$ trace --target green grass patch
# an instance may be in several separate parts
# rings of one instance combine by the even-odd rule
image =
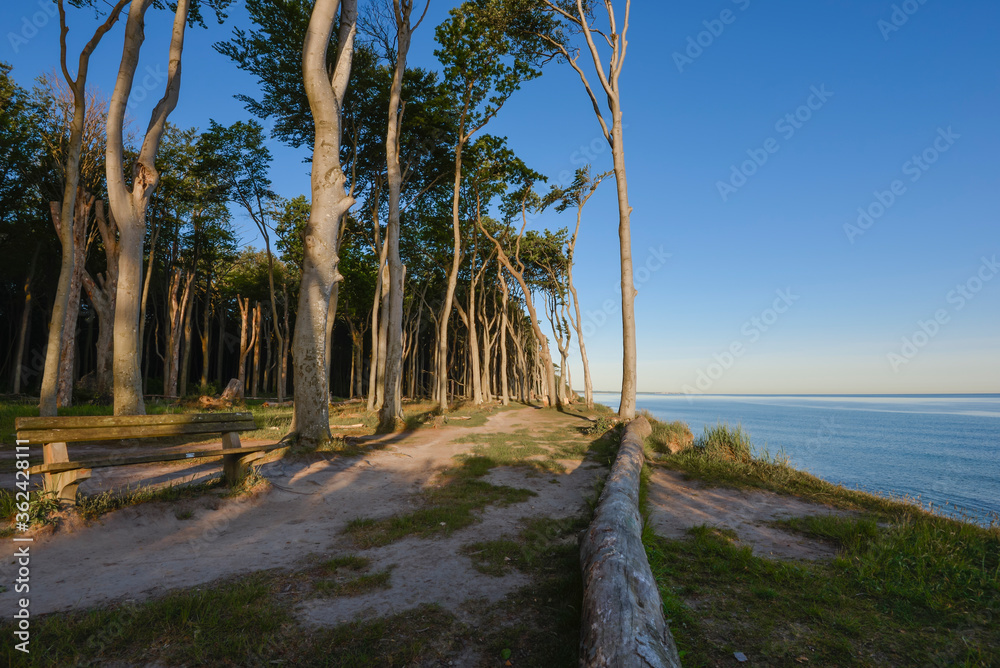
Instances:
[[[504,537],[494,540],[473,543],[463,546],[462,552],[469,556],[477,570],[488,575],[502,576],[514,569],[524,572],[544,571],[563,563],[568,555],[577,552],[575,540],[568,540],[586,528],[587,522],[581,518],[571,519],[530,518],[522,522],[523,527],[517,538]]]
[[[461,465],[441,471],[437,484],[421,493],[424,506],[412,512],[381,519],[361,518],[350,521],[345,531],[354,539],[357,545],[363,549],[382,546],[411,535],[426,537],[438,535],[449,535],[454,531],[478,522],[478,511],[490,505],[506,506],[515,503],[523,502],[536,494],[532,491],[506,486],[494,485],[480,479],[497,463],[482,457],[466,457]]]
[[[319,595],[328,597],[357,596],[377,590],[390,588],[391,569],[374,573],[361,575],[351,578],[317,580],[314,584],[314,589]]]
[[[235,666],[281,665],[312,667],[408,666],[427,661],[436,665],[446,657],[455,655],[474,639],[467,628],[438,606],[426,605],[399,615],[369,621],[348,623],[328,630],[302,627],[293,614],[294,597],[284,594],[289,580],[278,572],[264,572],[181,591],[148,602],[118,605],[77,613],[49,615],[32,620],[31,654],[18,653],[12,643],[4,643],[0,655],[10,665],[45,667],[59,665],[144,665]],[[0,631],[12,638],[13,625],[3,622]]]
[[[778,527],[837,545],[841,554],[831,562],[786,562],[754,557],[750,547],[737,543],[735,533],[702,526],[692,529],[685,540],[664,540],[647,528],[642,537],[684,665],[717,665],[732,661],[732,652],[742,652],[753,662],[775,665],[939,665],[990,666],[1000,661],[1000,627],[993,612],[1000,608],[1000,526],[987,528],[931,514],[912,504],[846,489],[793,469],[782,459],[754,449],[745,431],[721,426],[708,429],[696,448],[659,460],[663,464],[710,484],[764,489],[864,512],[859,516],[820,515],[774,522]]]
[[[686,540],[669,541],[644,533],[644,542],[674,635],[686,665],[717,665],[731,660],[733,651],[743,652],[751,661],[776,665],[807,662],[811,665],[996,665],[1000,631],[992,612],[1000,607],[1000,576],[997,565],[1000,543],[996,532],[939,518],[922,517],[882,528],[869,519],[827,517],[796,521],[803,532],[842,542],[843,556],[830,563],[789,563],[759,558],[724,534],[705,526],[694,528]]]

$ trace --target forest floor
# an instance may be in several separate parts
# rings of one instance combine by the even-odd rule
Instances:
[[[430,405],[409,404],[407,430],[396,434],[374,435],[375,418],[359,403],[341,403],[330,411],[335,441],[318,453],[295,452],[262,466],[236,491],[221,486],[217,461],[116,468],[86,482],[79,512],[54,514],[35,533],[31,563],[32,653],[14,660],[10,642],[3,649],[11,665],[96,665],[577,666],[581,588],[577,539],[586,526],[618,442],[606,409],[558,411],[519,405],[432,416]],[[919,647],[930,647],[929,661],[990,666],[990,644],[1000,638],[989,607],[998,600],[997,533],[916,512],[913,506],[845,490],[775,463],[719,464],[694,451],[659,457],[651,449],[644,496],[648,517],[644,540],[685,665],[735,665],[740,651],[756,665],[918,665]],[[250,404],[260,428],[244,441],[276,440],[288,428],[290,408]],[[0,563],[0,607],[15,609],[15,563]]]

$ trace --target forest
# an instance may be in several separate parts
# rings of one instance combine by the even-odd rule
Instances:
[[[234,377],[247,397],[295,401],[294,432],[305,441],[329,439],[328,404],[334,398],[362,398],[387,430],[399,424],[404,399],[430,399],[443,411],[456,402],[539,402],[550,407],[594,399],[573,272],[575,244],[591,223],[584,206],[602,183],[617,187],[624,343],[621,418],[635,414],[635,344],[629,214],[618,81],[625,55],[628,8],[616,19],[613,3],[554,0],[470,0],[455,7],[438,27],[423,25],[427,6],[412,1],[246,0],[252,24],[247,30],[224,25],[231,0],[182,0],[168,6],[154,0],[59,0],[60,70],[40,75],[31,87],[17,84],[10,66],[0,62],[0,348],[0,380],[10,393],[38,395],[41,416],[81,402],[113,403],[115,415],[142,414],[145,400],[219,394]],[[571,67],[579,76],[581,105],[590,105],[613,157],[613,171],[581,166],[568,186],[552,186],[488,127],[522,85],[552,67]],[[200,129],[175,126],[169,116],[185,93],[181,76],[185,33],[206,27],[219,36],[213,47],[259,81],[259,90],[240,95],[248,117],[227,126],[208,117]],[[137,71],[146,22],[173,23],[165,81],[150,118],[132,118],[128,100],[143,71]],[[273,190],[271,138],[292,147],[311,147],[311,181],[291,200]],[[88,87],[88,65],[94,49],[117,49],[121,44],[121,63],[113,92]],[[66,46],[73,14],[66,4],[98,13],[98,28],[78,55]],[[412,33],[434,31],[438,71],[406,66]],[[233,227],[236,216],[252,221],[262,243],[242,246]],[[548,207],[563,214],[560,229],[540,229],[532,222]],[[570,378],[569,356],[579,350],[585,378]]]

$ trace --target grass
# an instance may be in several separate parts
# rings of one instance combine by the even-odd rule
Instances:
[[[350,521],[345,531],[361,549],[383,546],[407,536],[431,537],[437,535],[449,535],[456,530],[466,527],[478,521],[478,511],[490,505],[504,506],[525,501],[536,494],[528,490],[491,484],[481,479],[496,463],[484,457],[468,457],[460,465],[444,470],[438,477],[438,483],[422,493],[423,507],[412,512],[381,519],[361,518]]]
[[[587,522],[580,518],[553,519],[549,518],[527,518],[521,522],[523,527],[517,538],[504,537],[494,540],[473,543],[463,546],[462,552],[470,557],[476,570],[488,575],[502,576],[514,569],[528,573],[546,572],[562,563],[568,552],[577,553],[575,541],[569,540],[587,528]]]
[[[694,447],[671,456],[656,459],[655,465],[684,473],[687,478],[697,480],[709,486],[723,486],[741,489],[762,489],[848,510],[873,512],[893,516],[924,512],[914,500],[876,495],[836,485],[791,467],[782,453],[773,456],[766,449],[754,446],[746,432],[739,427],[731,428],[727,424],[706,428],[706,434],[695,442]]]
[[[753,662],[775,665],[943,665],[988,666],[1000,663],[1000,627],[993,611],[1000,609],[1000,527],[983,527],[931,514],[910,503],[845,489],[792,469],[782,457],[755,450],[744,430],[721,425],[707,430],[693,449],[662,459],[658,463],[710,484],[766,489],[858,511],[856,515],[795,518],[775,523],[784,529],[836,545],[840,555],[831,562],[788,562],[758,558],[730,532],[703,526],[692,529],[684,540],[663,540],[647,528],[642,538],[685,666],[716,665],[732,662],[733,652],[742,652]]]
[[[353,578],[332,580],[326,579],[314,582],[314,590],[322,596],[335,597],[348,596],[357,596],[377,590],[390,588],[391,570],[385,570],[374,573],[361,575]]]
[[[262,572],[208,586],[177,591],[158,599],[138,604],[122,604],[88,612],[40,617],[32,620],[31,654],[16,652],[12,643],[4,643],[0,656],[12,665],[35,666],[72,665],[175,665],[198,666],[274,665],[315,666],[404,666],[449,655],[461,649],[469,639],[469,631],[450,614],[435,606],[425,606],[398,615],[366,622],[354,622],[329,629],[306,628],[298,623],[293,612],[294,598],[283,594],[288,582],[276,572]],[[6,621],[0,627],[9,636],[14,627]]]
[[[641,412],[649,421],[652,428],[652,433],[646,440],[647,447],[660,454],[670,454],[690,448],[694,441],[693,436],[687,424],[679,421],[669,423],[660,421],[655,418],[647,411]]]
[[[752,661],[780,665],[793,662],[835,666],[868,665],[996,665],[1000,643],[1000,627],[992,616],[1000,604],[1000,583],[996,567],[1000,544],[996,533],[941,518],[929,525],[924,518],[882,529],[871,519],[824,518],[823,534],[845,537],[843,556],[830,563],[788,563],[754,557],[749,547],[737,544],[732,538],[708,527],[695,527],[686,540],[666,541],[647,532],[643,539],[674,635],[686,665],[714,665],[730,660],[734,651],[744,652]]]

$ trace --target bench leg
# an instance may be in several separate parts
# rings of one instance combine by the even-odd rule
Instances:
[[[56,499],[64,506],[75,506],[79,483],[91,477],[91,469],[78,469],[54,474],[47,473],[43,475],[43,492],[54,494]]]
[[[247,473],[251,464],[266,454],[265,452],[258,451],[245,454],[231,454],[223,455],[223,465],[226,484],[232,487],[238,484]]]

